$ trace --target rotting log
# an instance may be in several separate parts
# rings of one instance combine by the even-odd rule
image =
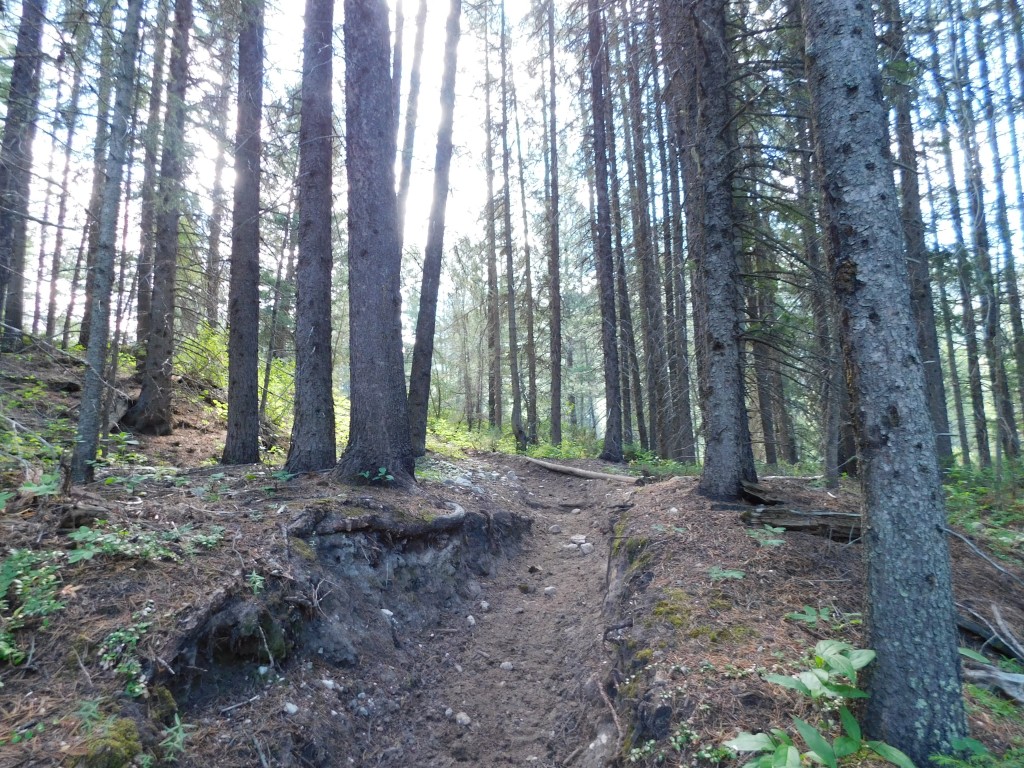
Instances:
[[[637,477],[603,473],[557,464],[523,456],[522,458],[526,461],[552,471],[584,478],[587,479],[596,479],[629,484],[634,485],[639,485],[643,483],[643,478]]]
[[[837,512],[826,510],[803,510],[785,507],[772,507],[758,506],[741,512],[741,518],[747,525],[768,525],[784,528],[788,531],[797,531],[825,536],[835,540],[851,541],[861,537],[861,515],[854,513]]]
[[[754,482],[745,481],[741,481],[741,496],[746,500],[752,503],[767,506],[776,506],[785,504],[782,499],[772,496],[770,491],[765,487]]]
[[[991,688],[997,688],[1009,697],[1024,705],[1024,674],[1011,673],[989,667],[990,668],[964,668],[964,677],[970,682]]]

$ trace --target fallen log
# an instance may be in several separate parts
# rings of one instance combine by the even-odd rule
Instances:
[[[964,668],[964,676],[968,681],[992,688],[997,688],[1009,697],[1020,703],[1024,703],[1024,674],[1018,674],[1006,672],[990,667],[978,669],[972,668]]]
[[[741,496],[746,500],[752,503],[767,506],[777,506],[785,503],[782,499],[772,496],[769,490],[755,482],[741,481]]]
[[[851,541],[861,537],[861,515],[853,513],[836,512],[825,510],[803,510],[778,506],[772,507],[759,506],[741,512],[741,519],[748,525],[767,525],[784,528],[788,531],[799,531],[828,537],[834,540]]]
[[[636,485],[642,484],[643,478],[621,475],[609,474],[587,470],[569,466],[561,465],[524,456],[523,459],[528,462],[552,471],[584,478],[589,479],[597,479]]]

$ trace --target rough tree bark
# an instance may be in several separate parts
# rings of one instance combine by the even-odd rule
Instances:
[[[601,317],[601,337],[604,360],[604,386],[606,405],[606,424],[601,458],[608,461],[622,462],[623,456],[619,358],[618,358],[614,276],[612,256],[610,209],[608,190],[606,90],[606,75],[602,50],[604,43],[603,24],[598,0],[588,0],[588,50],[591,74],[590,92],[593,121],[593,140],[596,195],[595,246],[595,260],[598,276]]]
[[[296,363],[294,419],[286,468],[290,473],[329,469],[336,462],[336,445],[331,355],[332,195],[331,189],[333,136],[332,105],[333,70],[332,66],[333,0],[306,0],[303,58],[302,101],[300,123],[298,263],[296,273]],[[386,127],[385,132],[394,137],[393,127]]]
[[[228,405],[227,435],[222,461],[226,464],[249,464],[259,462],[259,409],[258,380],[260,241],[261,128],[263,96],[264,13],[263,0],[243,1],[238,43],[238,104],[234,154],[235,171],[228,313],[229,328]]]
[[[189,77],[189,41],[193,19],[192,0],[175,0],[175,16],[169,72],[166,116],[155,221],[156,228],[150,329],[142,375],[142,387],[139,398],[122,420],[125,424],[139,431],[161,435],[170,434],[173,428],[171,403],[174,336],[175,292],[184,156],[185,99]]]
[[[689,0],[683,5],[681,40],[692,69],[684,72],[682,116],[686,142],[694,145],[692,151],[684,153],[684,160],[689,252],[694,263],[693,288],[695,311],[695,340],[701,351],[700,396],[705,437],[704,463],[699,489],[710,497],[731,498],[739,492],[741,481],[756,481],[744,393],[740,326],[741,306],[739,269],[733,236],[734,222],[730,114],[728,95],[728,45],[725,34],[725,4],[714,0]]]
[[[399,486],[414,483],[414,459],[410,438],[401,331],[401,256],[398,237],[398,218],[394,171],[395,148],[391,99],[389,14],[386,0],[345,0],[346,169],[349,186],[348,198],[351,415],[349,441],[335,471],[337,477],[352,481],[365,471],[375,478],[383,467]]]
[[[132,102],[135,91],[136,56],[139,44],[139,30],[143,0],[131,0],[126,10],[126,19],[116,74],[116,90],[111,131],[105,168],[98,232],[98,246],[95,265],[93,308],[79,418],[71,463],[72,482],[82,483],[92,481],[99,439],[110,326],[110,299],[113,285],[117,227],[122,183],[128,146],[132,138],[130,133]]]
[[[923,368],[910,307],[908,279],[877,66],[871,6],[858,0],[806,0],[803,6],[807,70],[816,135],[832,283],[839,304],[847,375],[851,385],[861,457],[868,595],[868,641],[878,658],[868,671],[866,731],[906,752],[919,765],[927,765],[932,755],[952,752],[953,741],[966,733],[941,480],[932,424],[927,411]]]
[[[41,43],[46,7],[46,0],[24,0],[7,95],[7,112],[0,152],[0,314],[5,324],[0,337],[0,350],[8,351],[18,348],[22,342],[23,308],[23,281],[29,189],[32,167],[32,143],[35,135],[41,62]]]

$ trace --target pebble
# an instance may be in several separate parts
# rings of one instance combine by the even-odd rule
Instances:
[[[516,608],[515,613],[517,614],[521,614],[525,612],[525,608],[524,606],[520,606]]]
[[[481,601],[480,603],[480,607],[483,612],[489,612],[491,607],[488,601]]]
[[[467,713],[463,712],[460,712],[455,715],[455,720],[458,725],[465,726],[469,726],[471,722],[471,719]]]
[[[671,514],[678,514],[679,510],[675,507],[672,507],[667,511]]]
[[[578,544],[571,543],[563,545],[563,549],[569,551],[575,551],[579,548]]]
[[[554,524],[549,527],[549,533],[556,534],[561,533],[562,529],[560,525]]]
[[[449,708],[448,707],[445,711],[445,717],[449,717],[448,718],[452,717],[454,713],[453,709]]]
[[[388,619],[393,618],[394,614],[391,610],[381,608],[381,612],[385,617],[390,618]]]
[[[336,686],[335,680],[329,679],[322,679],[321,682],[322,685],[329,690],[334,690]]]
[[[581,509],[577,507],[578,508],[574,508],[571,510],[571,514],[577,514],[581,513]]]
[[[584,544],[586,541],[586,536],[581,534],[575,534],[570,537],[570,541],[575,544],[580,545]]]
[[[595,548],[593,544],[589,543],[585,543],[580,546],[581,552],[585,555],[589,554],[593,552]]]
[[[547,596],[552,596],[557,592],[556,587],[552,586],[544,587],[544,594]]]
[[[504,661],[499,665],[501,670],[510,671],[514,670],[514,664],[510,661]]]
[[[286,702],[283,706],[283,710],[286,714],[291,715],[297,714],[299,710],[298,706],[290,702]]]
[[[466,616],[467,624],[471,627],[475,626],[476,622],[476,620],[474,616],[470,615]]]

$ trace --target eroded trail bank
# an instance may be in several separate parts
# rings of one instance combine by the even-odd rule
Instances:
[[[264,595],[223,597],[184,625],[167,650],[174,673],[165,680],[186,718],[203,724],[194,741],[196,755],[217,753],[217,765],[514,766],[603,766],[618,747],[610,702],[602,691],[612,660],[606,652],[604,603],[613,518],[626,505],[633,488],[627,484],[557,474],[512,456],[493,461],[478,457],[445,469],[443,482],[428,483],[414,499],[386,491],[293,501],[297,511],[267,541],[281,576]]]
[[[611,483],[559,475],[516,460],[493,466],[479,465],[474,477],[488,483],[495,502],[529,515],[534,525],[519,554],[501,563],[493,575],[472,583],[473,598],[461,611],[445,615],[445,626],[423,633],[433,679],[420,698],[423,717],[412,717],[403,748],[405,765],[547,766],[602,765],[615,744],[595,739],[604,716],[611,716],[600,693],[609,662],[603,648],[603,610],[611,514],[624,503],[628,490]]]

